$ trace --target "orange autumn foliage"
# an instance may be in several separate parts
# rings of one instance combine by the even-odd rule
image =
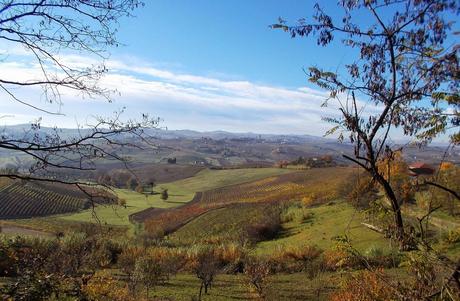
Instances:
[[[386,275],[380,270],[376,271],[364,271],[352,276],[347,280],[342,288],[331,296],[330,301],[377,301],[398,300],[389,284],[388,284]]]

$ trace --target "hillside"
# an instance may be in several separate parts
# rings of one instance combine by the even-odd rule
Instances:
[[[50,185],[43,185],[32,183],[22,183],[19,181],[12,181],[11,183],[3,185],[0,189],[0,219],[9,219],[26,218],[73,212],[89,208],[91,203],[83,193],[57,186],[53,187]]]
[[[176,180],[174,172],[164,172],[165,167],[171,170],[184,168],[184,177],[190,176],[201,167],[241,167],[272,166],[280,160],[293,160],[299,157],[310,158],[328,155],[341,164],[350,164],[340,154],[353,152],[351,145],[347,143],[339,143],[336,139],[302,135],[264,135],[252,133],[208,132],[161,130],[157,129],[147,133],[153,137],[153,142],[145,143],[134,137],[128,136],[119,136],[119,141],[132,143],[141,147],[125,147],[118,155],[125,158],[129,167],[143,176],[151,171],[153,176],[160,182],[164,183]],[[421,160],[436,164],[441,162],[446,146],[441,145],[427,146],[421,147],[402,142],[400,146],[404,148],[404,155],[407,161]],[[96,179],[101,173],[116,169],[125,169],[124,163],[106,159],[98,161],[96,165],[96,172],[89,172],[67,171],[63,173],[57,169],[56,173],[65,177],[90,178]],[[23,168],[27,167],[33,162],[23,154],[0,150],[0,167],[16,167]],[[12,137],[23,137],[27,124],[13,127],[3,127],[3,134]],[[447,155],[452,162],[460,162],[460,154],[456,149],[452,149]],[[78,135],[78,131],[74,129],[64,129],[61,133],[63,138]],[[42,127],[38,133],[44,134],[49,133],[53,129]],[[167,164],[168,159],[174,159],[180,167],[173,167],[174,164]]]

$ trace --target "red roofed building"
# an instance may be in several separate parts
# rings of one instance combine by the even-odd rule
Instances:
[[[409,172],[410,175],[413,176],[428,175],[432,175],[435,171],[435,169],[429,165],[423,162],[415,162],[417,163],[413,163],[408,166]]]

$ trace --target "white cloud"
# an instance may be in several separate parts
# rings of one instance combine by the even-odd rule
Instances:
[[[106,62],[110,72],[100,80],[100,85],[109,89],[115,89],[121,94],[113,96],[115,104],[107,104],[100,99],[92,100],[84,99],[70,91],[64,89],[62,100],[64,104],[61,110],[67,117],[44,116],[45,122],[68,126],[76,120],[82,121],[89,115],[102,115],[113,111],[122,106],[128,107],[127,114],[134,115],[140,112],[150,112],[165,119],[164,124],[170,128],[184,127],[201,130],[212,129],[261,132],[310,134],[321,135],[330,126],[321,121],[321,116],[337,115],[338,111],[335,104],[323,109],[320,105],[328,95],[324,92],[304,87],[294,88],[279,87],[240,80],[232,80],[181,73],[149,66],[144,63],[133,64],[113,59]],[[15,63],[0,62],[1,76],[16,80],[36,80],[42,76],[39,67],[21,58]],[[43,105],[37,90],[18,89],[14,91],[23,99],[39,106]],[[63,57],[65,62],[75,67],[80,67],[97,64],[97,60],[72,55]],[[17,103],[14,107],[6,99],[0,105],[0,110],[6,114],[19,114]],[[26,116],[44,114],[27,110]]]

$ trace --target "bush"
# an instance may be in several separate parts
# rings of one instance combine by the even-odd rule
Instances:
[[[460,242],[460,231],[456,230],[450,230],[448,233],[443,236],[443,240],[447,243],[452,245]]]
[[[380,257],[384,256],[383,255],[383,253],[382,249],[376,246],[370,246],[365,252],[365,256],[369,258]]]
[[[169,196],[168,191],[168,189],[163,189],[161,192],[161,196],[160,196],[162,200],[167,200]]]
[[[381,271],[372,272],[368,271],[364,271],[350,277],[339,291],[335,292],[331,297],[331,301],[353,301],[358,300],[363,301],[394,300],[398,300],[399,296],[394,295],[394,292],[388,284],[386,275]]]
[[[124,248],[118,259],[117,263],[120,269],[130,277],[133,273],[135,268],[135,264],[138,258],[142,256],[145,252],[145,250],[146,249],[138,247],[131,246]]]
[[[271,272],[285,272],[289,273],[300,272],[306,272],[311,279],[326,268],[324,266],[323,251],[315,246],[306,246],[304,247],[289,247],[281,249],[273,254],[268,260],[270,264]]]
[[[263,219],[251,224],[246,227],[246,231],[248,238],[251,242],[258,242],[260,241],[274,239],[282,229],[281,224],[281,216],[280,208],[272,207],[267,206],[263,209],[264,215]]]
[[[82,291],[87,299],[91,301],[127,301],[142,300],[142,299],[134,297],[128,288],[125,284],[115,279],[111,276],[109,272],[105,271],[98,271],[89,279],[88,283],[83,286]]]

